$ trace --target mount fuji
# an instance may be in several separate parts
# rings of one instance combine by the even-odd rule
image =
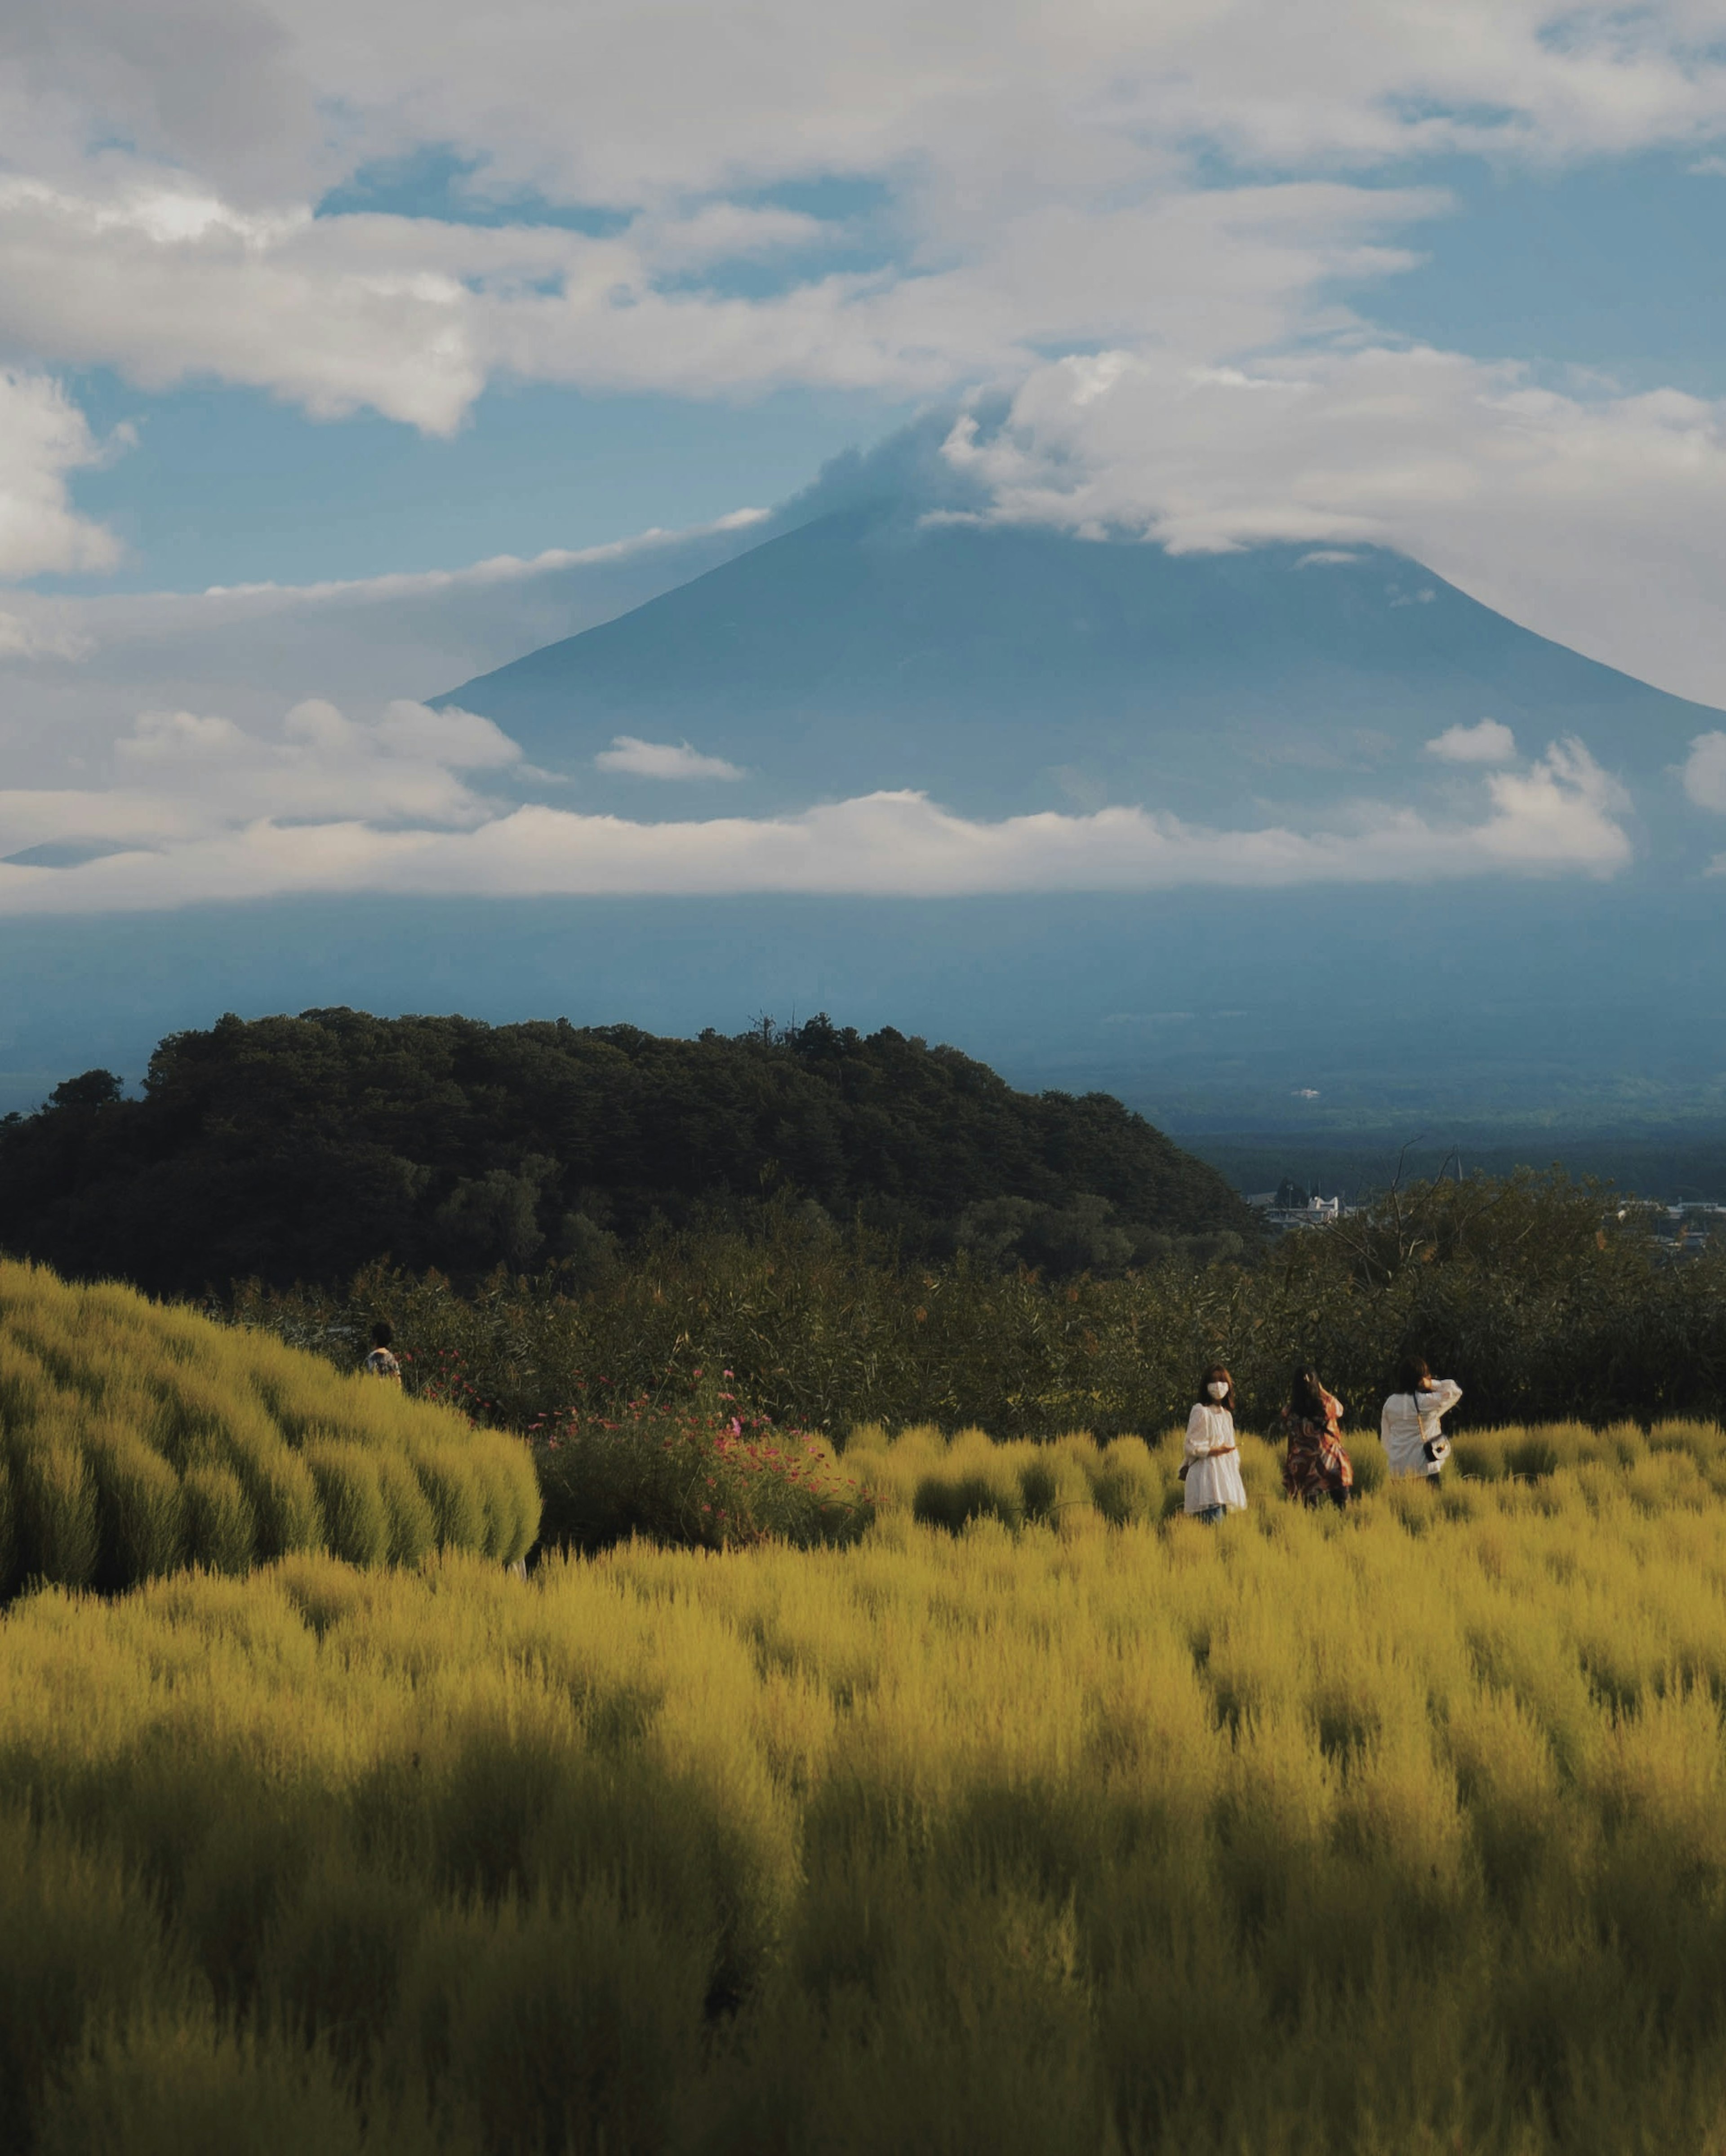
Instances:
[[[1721,713],[1651,687],[1522,628],[1398,552],[1273,544],[1230,553],[1175,556],[1154,545],[977,524],[890,497],[819,516],[614,619],[470,681],[439,700],[491,718],[569,789],[562,804],[625,816],[766,815],[886,788],[925,792],[959,815],[989,818],[1129,803],[1222,830],[1335,814],[1339,803],[1379,799],[1441,814],[1482,766],[1574,741],[1610,779],[1633,846],[1659,831],[1663,860],[1675,843],[1698,866],[1723,827],[1687,798],[1680,774],[1694,740],[1726,724]]]

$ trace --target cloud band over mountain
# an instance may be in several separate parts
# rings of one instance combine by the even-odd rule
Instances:
[[[510,768],[519,752],[491,722],[464,712],[398,703],[368,726],[316,703],[295,707],[277,740],[264,740],[218,718],[153,714],[120,745],[118,783],[108,788],[17,790],[0,794],[0,912],[16,914],[146,910],[314,891],[493,896],[825,893],[874,896],[1418,882],[1488,875],[1615,875],[1631,860],[1622,791],[1578,741],[1556,742],[1530,763],[1495,770],[1475,783],[1471,812],[1446,823],[1405,805],[1365,800],[1340,806],[1327,828],[1204,829],[1139,804],[1107,807],[1086,815],[1045,812],[985,822],[954,814],[915,791],[873,793],[785,815],[637,821],[535,803],[504,808],[475,788],[472,773]]]

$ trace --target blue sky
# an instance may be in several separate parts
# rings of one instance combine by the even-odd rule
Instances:
[[[1526,360],[1560,377],[1569,368],[1599,369],[1631,389],[1672,385],[1710,398],[1726,393],[1726,177],[1697,170],[1694,154],[1655,153],[1626,159],[1591,158],[1577,167],[1546,171],[1497,168],[1484,159],[1443,159],[1418,174],[1451,191],[1456,208],[1425,226],[1417,242],[1425,259],[1410,272],[1351,294],[1363,311],[1390,330],[1418,340]]]
[[[79,401],[102,430],[130,423],[137,444],[73,484],[74,500],[124,539],[126,558],[100,578],[38,578],[39,589],[198,590],[209,584],[272,580],[295,583],[460,566],[491,555],[591,547],[651,526],[679,528],[706,523],[742,506],[769,505],[796,491],[829,459],[907,418],[908,409],[883,399],[789,388],[741,404],[516,385],[488,389],[453,436],[431,437],[370,413],[321,424],[258,391],[200,385],[145,397],[106,371],[78,381]]]
[[[1717,0],[1602,8],[1544,0],[1188,0],[1126,11],[1097,0],[879,0],[867,11],[780,0],[738,13],[682,0],[597,0],[578,10],[423,0],[13,0],[0,85],[0,904],[59,904],[33,850],[97,844],[239,847],[184,891],[239,890],[273,845],[270,773],[323,831],[344,759],[373,773],[394,822],[477,832],[510,745],[406,716],[437,690],[711,566],[837,453],[919,424],[918,455],[980,517],[1193,552],[1277,541],[1395,547],[1542,632],[1706,703],[1726,704],[1725,35]],[[1479,770],[1477,829],[1490,788],[1570,784],[1533,743],[1523,776]],[[1692,798],[1713,814],[1726,761],[1708,750]],[[1616,832],[1622,808],[1600,791],[1586,811]]]

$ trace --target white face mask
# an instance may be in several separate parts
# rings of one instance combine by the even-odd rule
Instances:
[[[1205,1389],[1212,1400],[1220,1402],[1227,1398],[1229,1389],[1227,1383],[1212,1380],[1208,1382]]]

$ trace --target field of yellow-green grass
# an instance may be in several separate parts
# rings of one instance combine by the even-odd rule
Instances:
[[[1164,1516],[1169,1446],[1045,1455],[1056,1495],[1025,1498],[1026,1468],[1004,1448],[1024,1512],[958,1530],[922,1486],[985,1473],[978,1441],[859,1445],[892,1497],[852,1548],[663,1552],[640,1543],[521,1579],[470,1557],[415,1573],[293,1554],[244,1578],[162,1579],[108,1599],[47,1590],[18,1598],[0,1626],[0,2150],[767,2156],[1706,2156],[1726,2133],[1726,1434],[1676,1426],[1475,1440],[1495,1478],[1379,1487],[1346,1516],[1285,1506],[1250,1443],[1246,1514],[1213,1528]]]
[[[844,1472],[886,1510],[907,1510],[919,1521],[956,1529],[984,1517],[1015,1529],[1030,1523],[1076,1527],[1087,1514],[1117,1525],[1169,1519],[1183,1509],[1182,1433],[1174,1430],[1153,1444],[1128,1435],[1101,1445],[1086,1435],[996,1445],[982,1430],[967,1430],[949,1439],[932,1426],[915,1427],[891,1438],[876,1425],[855,1431],[843,1455]],[[1416,1486],[1405,1491],[1446,1517],[1470,1509],[1472,1494],[1461,1485],[1539,1481],[1563,1469],[1577,1471],[1579,1488],[1641,1502],[1652,1491],[1658,1506],[1726,1499],[1726,1435],[1715,1424],[1670,1420],[1647,1429],[1626,1422],[1597,1429],[1576,1422],[1472,1432],[1460,1435],[1437,1493]],[[1244,1431],[1239,1440],[1243,1481],[1254,1506],[1280,1501],[1282,1450]],[[1360,1497],[1380,1491],[1387,1481],[1388,1462],[1375,1435],[1345,1432]]]
[[[327,1362],[265,1334],[220,1327],[186,1307],[157,1305],[121,1285],[72,1286],[41,1267],[0,1260],[0,1598],[26,1580],[116,1589],[189,1563],[230,1574],[290,1552],[326,1550],[358,1564],[413,1563],[434,1549],[460,1549],[511,1562],[525,1553],[538,1529],[538,1491],[527,1447],[507,1435],[475,1430],[453,1409],[405,1399],[396,1385],[336,1373]]]

